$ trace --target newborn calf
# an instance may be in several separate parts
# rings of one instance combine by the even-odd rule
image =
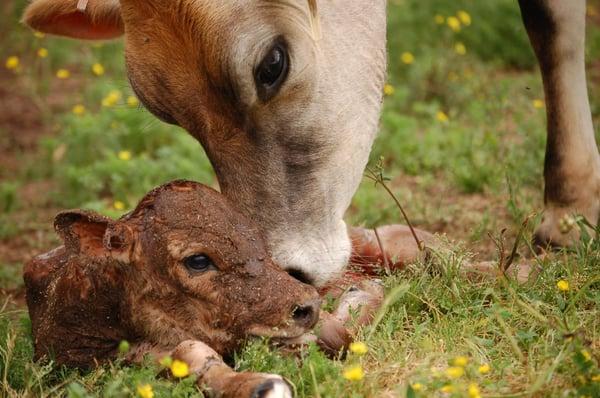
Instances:
[[[49,357],[67,366],[86,367],[115,358],[121,340],[132,342],[132,360],[140,359],[144,354],[171,355],[186,360],[198,375],[198,382],[223,397],[291,397],[290,387],[279,376],[251,373],[235,373],[222,362],[219,355],[230,353],[248,336],[267,336],[285,340],[298,338],[313,327],[318,320],[320,299],[314,288],[297,281],[281,270],[271,261],[258,231],[248,219],[233,209],[219,193],[198,183],[186,181],[176,181],[160,187],[147,194],[134,211],[115,221],[95,213],[75,210],[61,213],[55,218],[55,228],[65,245],[30,261],[24,271],[28,305],[32,323],[36,358]]]

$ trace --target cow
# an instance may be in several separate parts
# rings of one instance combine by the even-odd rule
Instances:
[[[64,211],[55,217],[55,229],[64,242],[62,246],[34,258],[24,268],[27,302],[31,319],[36,360],[51,359],[58,365],[87,368],[118,358],[120,342],[127,341],[132,345],[127,360],[139,363],[149,353],[157,359],[170,355],[187,363],[191,372],[198,375],[198,383],[220,397],[291,397],[291,389],[280,376],[248,372],[236,373],[223,362],[221,355],[231,354],[248,336],[262,336],[285,342],[302,337],[314,327],[319,317],[320,298],[315,288],[293,278],[272,262],[258,230],[252,222],[231,206],[223,196],[208,187],[189,181],[175,181],[156,188],[145,196],[135,210],[116,220],[88,211],[76,210]]]
[[[124,35],[126,65],[131,86],[147,109],[163,121],[181,126],[201,142],[215,170],[221,191],[262,227],[274,259],[298,279],[320,287],[340,275],[348,261],[352,246],[343,217],[360,182],[378,126],[386,66],[386,0],[226,0],[33,0],[24,13],[23,22],[39,31],[81,39],[109,39]],[[547,106],[548,136],[544,171],[545,187],[545,213],[535,235],[538,245],[566,246],[579,237],[576,231],[561,233],[562,219],[576,212],[596,224],[600,207],[600,157],[595,140],[586,85],[584,61],[585,0],[519,0],[523,21],[540,64]]]

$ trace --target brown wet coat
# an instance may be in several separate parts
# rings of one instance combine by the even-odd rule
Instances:
[[[315,324],[312,319],[298,324],[292,317],[293,309],[319,299],[314,289],[291,278],[271,261],[258,231],[246,218],[232,208],[220,194],[197,183],[178,181],[159,187],[147,195],[133,212],[116,221],[92,213],[77,211],[60,213],[54,225],[66,244],[50,253],[39,256],[26,265],[24,273],[29,311],[32,321],[36,359],[49,355],[61,364],[84,367],[113,358],[122,339],[135,343],[146,343],[165,350],[173,349],[184,340],[200,340],[221,354],[230,352],[249,334],[289,337],[297,337]],[[190,272],[183,264],[183,258],[202,252],[213,259],[216,269],[196,274]]]

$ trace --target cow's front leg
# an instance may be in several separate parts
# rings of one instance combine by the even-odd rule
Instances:
[[[203,388],[208,396],[223,398],[290,398],[294,395],[289,385],[281,376],[272,374],[245,372],[236,372],[224,363],[220,355],[207,345],[199,341],[190,340],[180,343],[172,353],[172,357],[186,362],[189,366],[190,372],[198,376],[198,384]]]
[[[536,242],[541,245],[566,246],[578,238],[577,228],[568,230],[562,220],[575,214],[583,215],[593,224],[597,223],[600,210],[600,158],[595,140],[586,84],[585,67],[585,0],[519,0],[524,23],[541,67],[547,107],[547,131],[548,135],[544,173],[545,181],[545,209],[543,221],[536,232]]]

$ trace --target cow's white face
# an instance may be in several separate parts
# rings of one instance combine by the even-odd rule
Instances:
[[[258,222],[266,237],[275,260],[292,273],[316,285],[321,285],[341,272],[349,257],[350,245],[343,216],[360,181],[377,128],[385,73],[385,0],[234,0],[230,1],[196,0],[161,1],[157,0],[89,0],[85,14],[76,13],[77,0],[35,0],[24,19],[39,30],[85,38],[117,36],[124,28],[128,71],[132,86],[148,109],[164,120],[180,125],[200,140],[213,164],[223,193],[244,212]]]

